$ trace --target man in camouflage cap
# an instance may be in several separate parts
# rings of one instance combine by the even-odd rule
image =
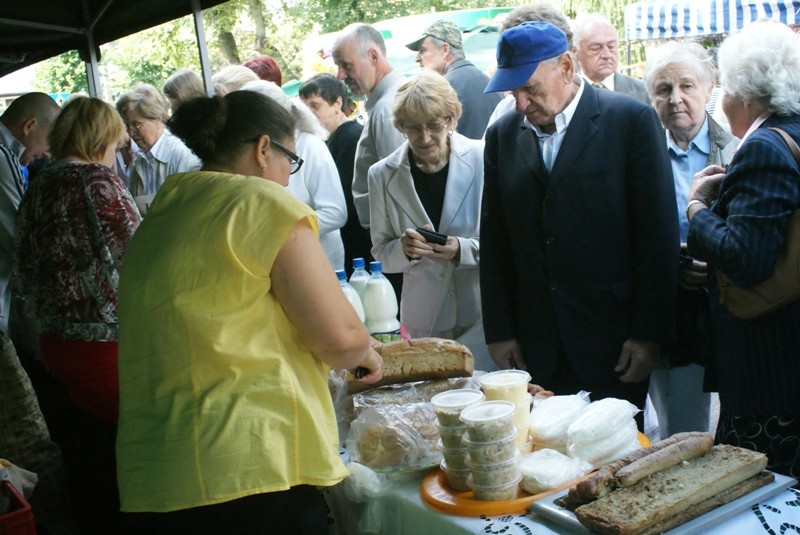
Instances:
[[[436,71],[444,75],[456,92],[462,104],[463,111],[457,126],[457,131],[467,137],[481,140],[489,119],[500,99],[500,94],[483,92],[489,80],[488,76],[465,58],[461,31],[455,23],[447,20],[437,20],[426,29],[418,39],[406,46],[411,50],[417,52],[416,60],[422,68]]]

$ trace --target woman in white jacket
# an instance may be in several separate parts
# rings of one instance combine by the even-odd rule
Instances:
[[[480,327],[479,258],[479,220],[483,181],[483,141],[468,139],[454,131],[462,110],[457,95],[445,78],[433,71],[424,71],[398,88],[393,111],[393,123],[408,138],[397,150],[371,167],[369,173],[371,235],[373,256],[382,262],[385,272],[403,272],[403,289],[400,307],[402,323],[411,337],[434,336],[455,339],[471,329]],[[445,244],[440,245],[427,241],[417,230],[418,226],[447,235]]]
[[[347,220],[347,207],[336,165],[323,139],[327,136],[327,132],[310,110],[301,104],[296,104],[274,83],[260,80],[245,84],[242,89],[258,92],[276,101],[297,119],[296,145],[297,153],[303,160],[303,164],[298,171],[290,176],[288,188],[296,197],[314,210],[318,220],[320,242],[334,270],[344,269],[344,248],[340,232]]]

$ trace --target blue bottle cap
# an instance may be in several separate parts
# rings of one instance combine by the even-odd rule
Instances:
[[[365,267],[365,263],[364,258],[358,257],[360,258],[354,258],[352,261],[353,264],[353,268],[363,268]]]
[[[346,281],[347,279],[345,270],[336,270],[336,272],[335,272],[339,281]]]
[[[376,271],[381,272],[382,270],[382,265],[380,261],[374,261],[370,262],[370,272]]]

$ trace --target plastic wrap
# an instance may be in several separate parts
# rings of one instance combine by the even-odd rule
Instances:
[[[521,484],[523,489],[532,494],[537,494],[565,484],[584,475],[592,470],[592,464],[579,458],[571,458],[553,449],[543,449],[522,456],[519,462],[519,467],[523,477]]]
[[[550,448],[565,454],[567,445],[567,429],[590,404],[588,392],[582,391],[577,394],[571,395],[554,396],[544,399],[535,400],[533,409],[530,418],[530,434],[533,441],[539,448]]]
[[[638,431],[634,418],[639,409],[628,401],[614,398],[606,398],[591,403],[568,428],[567,447],[567,453],[572,457],[579,457],[597,466],[613,461],[640,447],[638,440]]]

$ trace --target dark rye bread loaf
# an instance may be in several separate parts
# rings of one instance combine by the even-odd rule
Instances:
[[[717,445],[707,455],[686,461],[662,471],[653,474],[631,486],[618,489],[597,500],[579,507],[575,511],[576,517],[584,526],[597,533],[615,535],[643,535],[668,524],[673,517],[682,516],[682,523],[688,521],[684,514],[695,506],[722,493],[762,472],[766,468],[767,459],[765,455],[745,449],[727,445]],[[701,511],[702,507],[694,510]]]
[[[408,382],[472,376],[474,369],[474,358],[467,347],[453,340],[429,337],[385,343],[375,348],[384,360],[383,378],[376,383],[366,384],[359,381],[349,371],[346,376],[349,395],[375,387]]]

